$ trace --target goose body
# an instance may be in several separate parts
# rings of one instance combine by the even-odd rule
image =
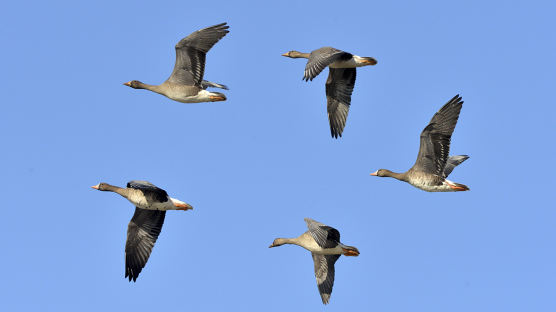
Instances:
[[[136,206],[135,212],[128,225],[127,237],[125,250],[126,260],[126,266],[125,277],[135,282],[140,273],[146,264],[162,228],[167,210],[187,210],[192,209],[192,206],[182,201],[169,197],[165,190],[161,189],[146,181],[135,181],[129,181],[126,188],[122,188],[105,183],[100,183],[92,187],[100,191],[108,191],[116,193],[125,198]]]
[[[361,57],[357,55],[352,55],[350,59],[345,60],[341,60],[335,61],[331,63],[327,66],[330,68],[354,68],[366,66],[371,65],[376,65],[376,61],[372,58],[366,57]]]
[[[290,51],[281,55],[292,58],[304,58],[308,59],[303,76],[304,81],[313,80],[324,68],[329,67],[329,74],[325,85],[327,101],[327,110],[331,134],[333,138],[341,137],[345,126],[350,105],[356,78],[356,68],[371,65],[376,65],[377,61],[371,57],[362,57],[330,47],[324,47],[308,53],[304,53],[296,51]]]
[[[305,221],[309,230],[296,238],[276,238],[268,248],[277,247],[286,244],[293,244],[302,247],[311,252],[314,263],[315,275],[320,295],[323,303],[328,305],[333,286],[335,274],[334,264],[341,255],[350,256],[358,256],[359,252],[357,248],[345,245],[340,242],[340,233],[334,228],[308,218]]]
[[[162,84],[167,86],[163,95],[175,101],[183,103],[190,103],[211,102],[220,101],[227,98],[225,95],[219,92],[211,92],[201,88],[195,86],[191,86],[176,84],[174,83],[166,82]]]
[[[463,103],[462,98],[457,94],[441,108],[433,117],[425,129],[422,131],[420,139],[420,147],[416,162],[406,173],[396,173],[386,169],[380,169],[370,175],[382,177],[391,177],[408,183],[422,190],[430,192],[449,192],[466,191],[470,189],[465,185],[454,182],[447,179],[448,175],[452,172],[454,168],[470,157],[466,155],[449,156],[451,137],[456,125]]]
[[[206,90],[209,87],[228,89],[225,85],[203,80],[205,66],[206,54],[215,44],[229,32],[226,23],[223,23],[202,29],[193,33],[179,41],[175,46],[176,54],[176,60],[173,72],[167,80],[159,85],[150,85],[134,80],[124,83],[124,85],[137,89],[145,89],[165,96],[175,101],[183,103],[193,103],[222,101],[226,100],[226,96],[222,93],[218,92],[210,92]]]

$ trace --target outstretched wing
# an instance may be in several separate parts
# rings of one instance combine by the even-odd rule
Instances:
[[[161,231],[164,222],[166,211],[149,210],[136,208],[134,215],[128,225],[127,238],[125,249],[126,267],[125,277],[127,277],[135,282],[137,278],[147,262],[157,239]]]
[[[342,133],[345,126],[350,105],[351,97],[353,91],[356,78],[356,68],[329,68],[329,75],[326,84],[327,108],[329,122],[332,137],[337,138],[342,136]]]
[[[229,32],[226,23],[216,25],[199,30],[180,40],[175,46],[176,52],[176,60],[174,69],[168,81],[179,84],[200,86],[203,79],[204,73],[206,54],[215,44]]]
[[[318,49],[311,52],[304,73],[304,80],[312,80],[329,65],[335,61],[348,60],[352,57],[352,54],[330,47],[325,47]]]
[[[451,172],[452,172],[454,168],[469,158],[469,156],[467,155],[458,155],[456,156],[450,156],[447,161],[446,165],[444,169],[444,177],[448,177]]]
[[[142,191],[145,196],[149,201],[162,202],[166,202],[168,199],[168,195],[166,191],[157,187],[151,183],[147,181],[134,180],[127,183],[127,187],[137,189]]]
[[[325,248],[333,248],[337,246],[340,241],[340,232],[336,229],[313,220],[309,218],[304,219],[307,224],[310,234],[320,247]]]
[[[449,154],[450,144],[451,137],[457,122],[463,103],[462,98],[457,94],[437,112],[422,132],[420,138],[420,147],[416,162],[412,169],[437,175],[444,178],[444,171]]]
[[[334,264],[338,259],[341,255],[321,255],[312,253],[314,263],[315,275],[319,292],[320,293],[323,304],[328,304],[332,292],[335,274]]]

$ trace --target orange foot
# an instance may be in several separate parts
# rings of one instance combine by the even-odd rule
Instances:
[[[179,207],[175,210],[181,210],[186,211],[194,208],[192,206],[188,204],[183,204],[179,203],[177,204],[173,204],[177,207]]]
[[[357,256],[360,254],[356,251],[352,250],[343,249],[344,255],[347,256]]]
[[[459,191],[464,191],[468,190],[466,188],[454,185],[448,184],[448,186],[454,190]]]
[[[226,98],[221,96],[210,96],[210,100],[213,101],[222,101],[226,100]]]

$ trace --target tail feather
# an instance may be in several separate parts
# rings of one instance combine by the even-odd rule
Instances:
[[[223,89],[228,90],[228,87],[225,85],[212,82],[204,80],[202,80],[201,85],[203,89],[205,89],[209,87],[219,88]]]

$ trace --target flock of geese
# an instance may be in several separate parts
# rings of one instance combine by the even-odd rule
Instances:
[[[449,156],[451,137],[457,122],[463,103],[461,96],[456,95],[437,112],[421,133],[419,150],[415,164],[406,173],[397,173],[384,169],[380,169],[370,175],[381,177],[391,177],[408,183],[420,189],[430,192],[453,192],[470,190],[466,185],[453,182],[447,178],[454,168],[470,157],[466,155]],[[135,212],[128,225],[127,238],[125,249],[125,277],[135,282],[147,262],[161,230],[167,210],[192,210],[193,206],[169,196],[166,191],[146,181],[129,181],[125,189],[102,182],[92,187],[97,190],[113,192],[122,196],[136,206]],[[134,79],[123,84],[136,89],[145,89],[158,93],[178,102],[188,103],[223,101],[227,99],[223,93],[206,91],[208,87],[228,90],[225,85],[204,80],[206,53],[229,32],[225,22],[217,25],[199,30],[180,40],[176,45],[176,62],[170,77],[160,85],[149,85]],[[376,65],[377,61],[371,57],[362,57],[330,47],[324,47],[308,53],[290,51],[281,55],[291,58],[307,58],[303,80],[312,80],[328,66],[329,74],[326,83],[327,108],[331,134],[335,138],[341,137],[347,118],[356,77],[356,67]],[[311,252],[314,262],[314,269],[319,292],[323,303],[328,304],[333,287],[335,271],[333,266],[340,256],[359,256],[358,248],[345,245],[340,242],[340,234],[338,230],[311,219],[305,218],[308,230],[297,238],[276,238],[270,247],[292,244],[300,246]]]

